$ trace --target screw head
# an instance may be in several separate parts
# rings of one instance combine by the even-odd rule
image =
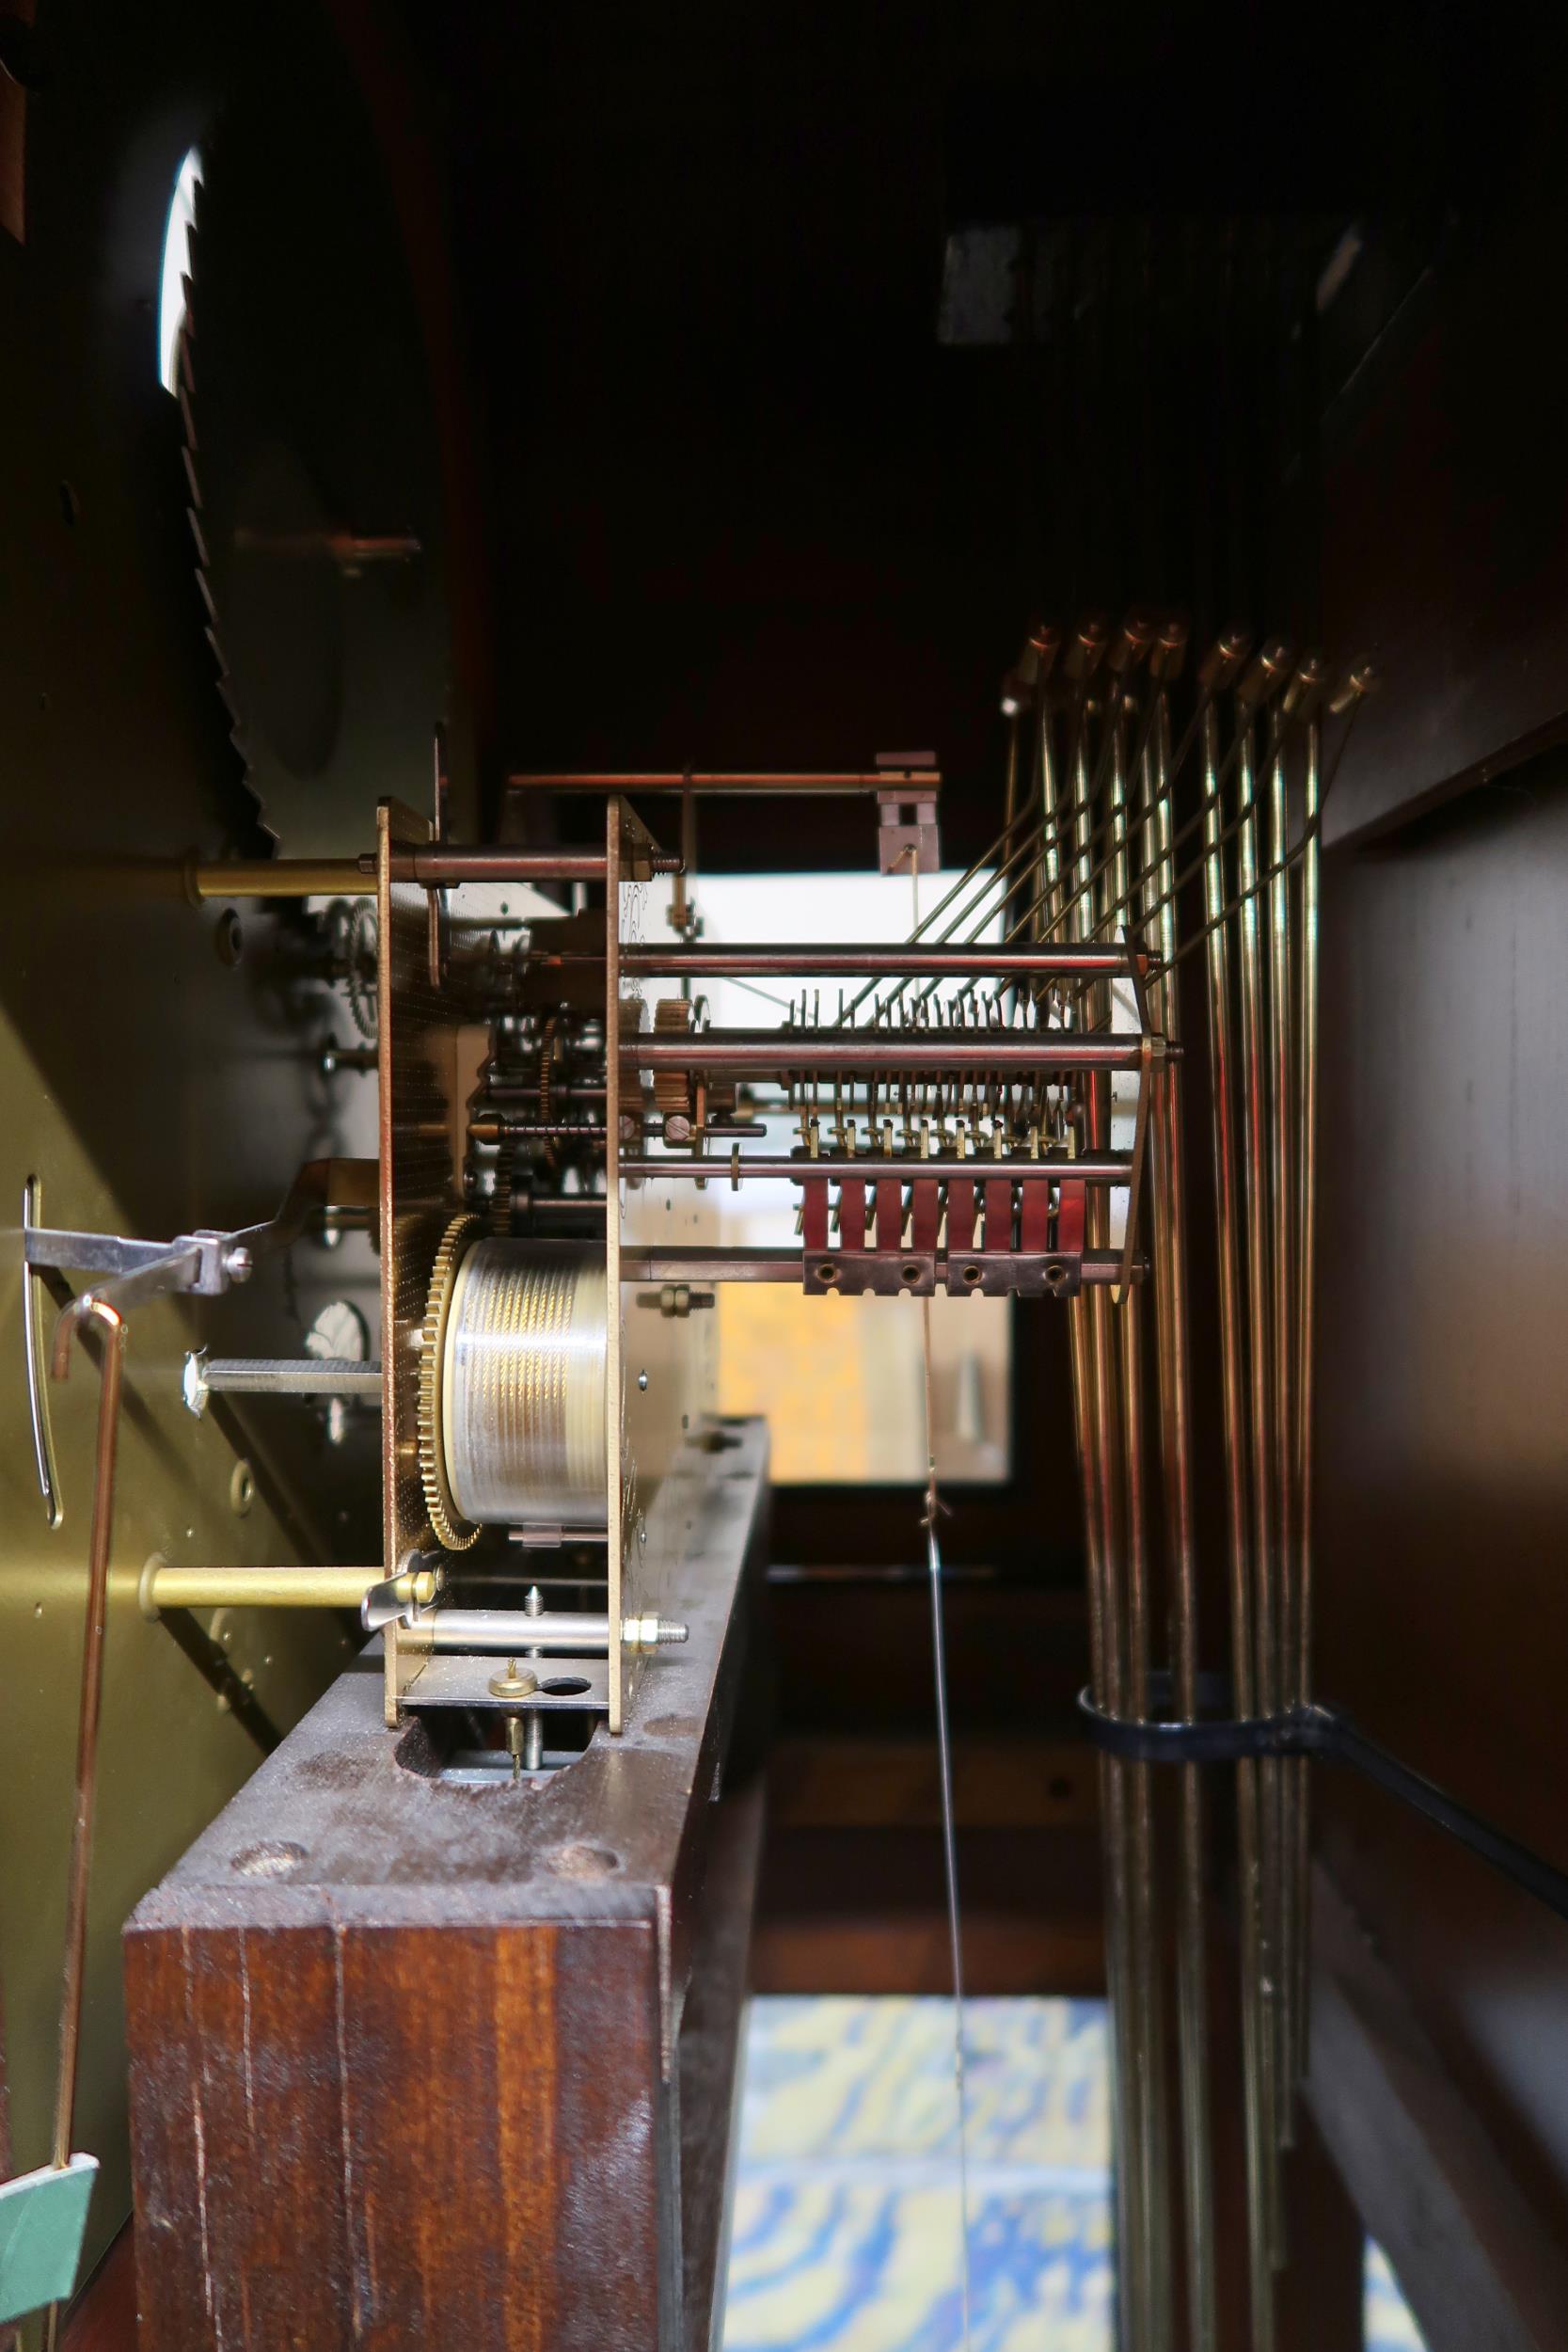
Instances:
[[[251,1250],[243,1245],[234,1245],[224,1253],[223,1269],[230,1281],[237,1284],[245,1282],[254,1271],[254,1259]]]
[[[205,1375],[206,1349],[202,1348],[187,1353],[184,1361],[182,1379],[182,1397],[186,1409],[198,1418],[204,1414],[209,1399],[209,1391]]]

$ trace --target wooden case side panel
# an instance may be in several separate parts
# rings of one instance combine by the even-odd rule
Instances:
[[[440,2343],[483,2352],[647,2352],[658,2343],[657,1955],[650,1921],[609,1923],[138,1929],[127,1937],[142,2343],[162,2352],[356,2347],[392,2352]]]
[[[334,1937],[325,1926],[282,1936],[260,1928],[128,1935],[125,1946],[133,2172],[136,2190],[138,2307],[143,2345],[178,2348],[230,2343],[325,2351],[349,2343],[345,2209],[341,2164],[341,2119],[336,2048],[338,2006]]]

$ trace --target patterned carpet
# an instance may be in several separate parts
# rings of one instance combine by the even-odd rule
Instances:
[[[752,2008],[728,2291],[725,2352],[956,2352],[962,2341],[951,2005],[941,1999],[760,1998]],[[973,2352],[1112,2352],[1111,2224],[1104,2005],[1067,1999],[974,2000],[966,2006]],[[1368,2352],[1420,2352],[1420,2340],[1375,2249],[1369,2261]]]

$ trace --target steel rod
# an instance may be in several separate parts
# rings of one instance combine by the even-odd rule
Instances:
[[[941,785],[941,771],[930,765],[845,771],[519,771],[507,777],[508,789],[594,793],[803,794],[852,795],[908,790],[910,797],[929,797]]]
[[[468,882],[515,883],[604,880],[604,852],[568,848],[529,849],[505,845],[442,845],[395,850],[392,858],[392,879],[433,888],[457,887]],[[366,897],[372,895],[376,868],[373,852],[335,860],[272,859],[212,862],[188,861],[184,872],[188,895],[197,901],[319,897]],[[655,873],[673,873],[679,870],[679,857],[654,850],[648,860]]]
[[[803,1182],[816,1178],[874,1182],[895,1176],[907,1183],[919,1180],[983,1182],[1002,1177],[1020,1183],[1060,1183],[1065,1179],[1102,1185],[1126,1185],[1130,1179],[1131,1160],[1121,1153],[1029,1160],[1012,1157],[999,1159],[987,1152],[962,1158],[947,1155],[924,1159],[912,1153],[885,1154],[870,1152],[861,1155],[834,1154],[815,1159],[743,1153],[736,1163],[728,1158],[621,1157],[621,1175],[626,1178],[705,1180],[724,1184],[745,1180]]]
[[[803,1257],[799,1248],[745,1245],[717,1251],[696,1245],[675,1245],[657,1249],[625,1248],[622,1253],[622,1279],[640,1283],[709,1283],[732,1281],[801,1283]],[[1121,1253],[1111,1249],[1086,1249],[1080,1262],[1081,1280],[1086,1289],[1116,1285],[1121,1269]],[[947,1251],[937,1251],[934,1262],[937,1282],[945,1282],[949,1260]],[[979,1250],[961,1253],[961,1264],[987,1263],[986,1252]],[[1134,1258],[1132,1279],[1142,1281],[1148,1273],[1147,1260]],[[853,1253],[833,1250],[826,1254],[848,1259]]]
[[[768,944],[644,946],[624,950],[623,971],[634,977],[821,977],[911,978],[927,977],[1120,977],[1129,969],[1129,951],[1123,945],[1100,942],[1019,946],[940,941],[935,944],[827,944],[804,948]],[[530,958],[539,969],[594,962],[590,954],[567,951]]]
[[[534,1615],[523,1611],[442,1608],[417,1617],[416,1630],[436,1652],[466,1651],[520,1656],[527,1650],[590,1653],[609,1648],[610,1619],[607,1613],[546,1613]]]
[[[391,863],[393,881],[412,881],[427,888],[453,888],[468,883],[513,883],[604,880],[607,868],[603,850],[559,848],[531,850],[504,845],[454,846],[443,845],[394,850]],[[656,874],[672,874],[679,870],[679,857],[656,850],[646,853],[646,861]]]
[[[414,1619],[414,1629],[436,1652],[468,1652],[522,1657],[531,1651],[586,1654],[610,1648],[611,1619],[608,1613],[439,1608]],[[687,1627],[672,1621],[630,1618],[622,1629],[624,1639],[644,1648],[656,1640],[659,1643],[681,1643],[687,1639]]]
[[[355,1396],[379,1402],[382,1391],[382,1369],[378,1363],[356,1360],[307,1358],[299,1359],[209,1359],[199,1365],[200,1385],[209,1391],[257,1394]]]
[[[1137,1069],[1141,1056],[1137,1038],[1045,1028],[988,1034],[971,1029],[873,1030],[847,1035],[842,1031],[783,1028],[769,1031],[709,1030],[680,1039],[647,1035],[626,1039],[622,1057],[634,1069],[651,1071],[757,1073],[806,1076],[820,1073],[910,1074],[958,1072],[1110,1071]]]

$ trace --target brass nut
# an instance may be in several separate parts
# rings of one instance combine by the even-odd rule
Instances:
[[[525,1667],[519,1670],[515,1660],[509,1660],[506,1670],[491,1677],[488,1686],[491,1694],[499,1699],[521,1699],[533,1695],[538,1691],[538,1677],[531,1669]]]

